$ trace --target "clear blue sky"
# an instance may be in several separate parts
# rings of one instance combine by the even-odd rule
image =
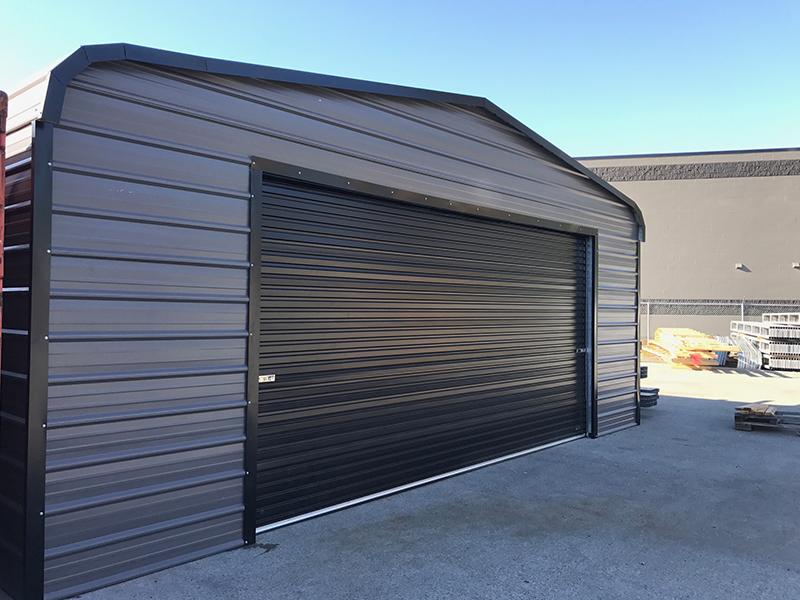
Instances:
[[[216,57],[486,96],[567,152],[580,155],[800,146],[800,0],[695,0],[439,1],[434,0],[272,1],[185,2],[134,0],[129,2],[33,0],[0,4],[3,28],[0,86],[9,89],[84,44],[122,41]]]

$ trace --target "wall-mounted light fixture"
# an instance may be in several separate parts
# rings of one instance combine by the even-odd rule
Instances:
[[[793,262],[792,264],[792,268],[800,270],[800,262]]]

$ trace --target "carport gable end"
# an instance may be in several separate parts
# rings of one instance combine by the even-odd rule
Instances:
[[[442,261],[445,251],[422,226],[475,232],[487,256],[469,248],[474,262],[493,265],[492,277],[465,278],[495,290],[482,296],[464,287],[466,264],[452,263],[462,282],[436,292],[459,306],[465,322],[435,324],[441,331],[426,344],[394,344],[386,357],[367,328],[312,348],[290,319],[277,314],[274,347],[287,344],[313,355],[383,368],[364,371],[363,385],[345,389],[323,381],[341,400],[315,416],[326,435],[356,443],[346,451],[369,472],[370,440],[352,440],[353,430],[336,431],[344,407],[374,389],[390,395],[386,370],[431,364],[421,391],[426,407],[419,435],[437,434],[443,448],[459,436],[445,427],[447,402],[469,402],[488,385],[504,391],[509,416],[526,411],[525,398],[549,397],[555,405],[583,384],[588,393],[583,411],[590,434],[606,433],[638,423],[638,245],[645,231],[635,204],[485,99],[208,59],[121,44],[82,47],[39,82],[11,96],[17,118],[10,131],[9,148],[34,147],[29,165],[33,176],[27,386],[2,385],[3,404],[26,404],[26,465],[18,484],[27,491],[24,533],[16,538],[25,576],[2,572],[3,584],[15,597],[65,597],[254,541],[257,503],[282,507],[281,493],[259,474],[258,404],[292,383],[291,350],[272,358],[275,369],[259,370],[261,324],[272,322],[270,310],[303,313],[304,307],[285,305],[287,289],[267,288],[278,295],[264,300],[258,291],[277,268],[297,273],[288,297],[312,301],[331,266],[318,264],[312,275],[285,251],[261,250],[261,225],[270,223],[253,197],[262,192],[263,172],[253,168],[252,157],[285,164],[372,187],[353,196],[316,187],[317,200],[331,215],[368,211],[399,217],[401,227],[425,237],[402,254],[423,254],[428,246],[440,253],[424,260]],[[377,308],[401,292],[406,295],[398,310],[436,312],[425,298],[427,282],[410,277],[408,262],[391,268],[407,270],[390,287],[365,289],[354,282],[387,272],[388,263],[371,272],[358,258],[399,251],[391,232],[374,225],[364,244],[345,244],[322,229],[288,229],[295,251],[308,241],[338,243],[338,262],[354,272],[347,287],[327,287],[327,305],[346,303],[348,290],[361,290]],[[567,325],[569,343],[581,344],[565,353],[562,339],[560,375],[524,373],[526,357],[537,347],[535,316],[522,317],[520,330],[493,320],[481,296],[504,302],[531,284],[554,303],[535,314]],[[410,483],[375,480],[375,491],[352,489],[363,499],[520,453],[504,449],[495,432],[484,432],[484,444],[461,456],[450,454],[432,478],[410,469]],[[582,261],[536,266],[549,277],[537,283],[503,265],[501,245],[530,238]],[[391,437],[372,437],[388,452],[399,434],[413,440],[413,432],[390,431],[416,414],[377,423],[364,413],[354,418]],[[270,414],[271,440],[303,424],[296,411],[291,422]],[[386,203],[414,197],[439,202],[422,213]],[[334,479],[340,475],[313,446],[302,456]],[[291,469],[291,463],[267,450],[269,468]],[[452,399],[442,394],[446,376],[462,386]],[[460,367],[451,373],[436,366],[437,353]],[[471,432],[491,421],[478,416],[461,424]],[[489,355],[495,355],[494,382],[479,377],[489,369]],[[475,325],[492,334],[478,348]],[[297,479],[291,495],[312,489]],[[258,375],[278,375],[259,387]],[[414,278],[436,266],[422,264]],[[564,422],[553,412],[554,432]],[[3,373],[15,373],[4,357]]]
[[[51,73],[41,115],[42,120],[53,123],[59,123],[67,88],[76,76],[92,66],[101,63],[119,61],[131,61],[154,66],[198,71],[221,76],[246,77],[279,83],[297,84],[360,93],[373,94],[443,103],[474,109],[483,109],[502,122],[526,136],[535,144],[543,148],[560,161],[569,169],[579,173],[605,190],[613,197],[629,207],[639,228],[638,239],[645,242],[645,223],[641,211],[635,202],[619,190],[552,144],[486,98],[340,77],[204,57],[122,43],[83,46],[55,67]]]

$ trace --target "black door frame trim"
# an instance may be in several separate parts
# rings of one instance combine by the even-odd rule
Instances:
[[[640,403],[641,381],[641,284],[641,242],[637,242],[636,247],[636,344],[635,348],[636,356],[636,366],[635,383],[636,387],[635,398],[635,421],[636,425],[641,425],[641,407]]]
[[[387,200],[393,200],[474,216],[532,226],[549,230],[575,234],[597,239],[598,230],[594,228],[490,208],[441,197],[427,195],[355,179],[268,159],[252,158],[251,163],[254,170],[287,179],[296,180],[305,183],[311,183],[346,191],[353,191]],[[262,191],[251,189],[251,194],[257,198]]]
[[[598,229],[484,207],[460,201],[408,191],[264,158],[252,157],[250,176],[251,227],[250,252],[249,313],[250,335],[248,349],[248,375],[247,379],[248,399],[246,422],[247,440],[245,446],[245,497],[244,542],[249,545],[255,542],[256,528],[255,512],[257,489],[256,485],[258,442],[258,348],[260,296],[261,209],[263,198],[263,181],[264,175],[368,195],[384,200],[390,200],[494,220],[515,223],[580,236],[587,244],[587,301],[592,304],[585,309],[592,323],[587,324],[587,368],[591,373],[586,386],[587,400],[590,404],[586,419],[585,437],[597,437],[597,377]],[[372,496],[303,516],[290,519],[285,524],[343,508],[372,497]],[[418,484],[409,484],[396,490],[407,489]],[[262,531],[279,525],[258,528]],[[445,475],[429,479],[436,480],[450,475]],[[391,493],[390,490],[375,497]],[[502,457],[488,463],[498,462]]]
[[[586,307],[588,322],[586,328],[587,343],[586,368],[590,372],[586,382],[587,388],[587,436],[593,438],[598,437],[598,371],[597,347],[598,325],[599,316],[598,311],[599,294],[598,290],[599,270],[598,235],[596,234],[586,237],[588,250],[587,255],[587,263],[590,262],[586,275],[587,302],[591,298],[591,306]]]
[[[261,248],[261,171],[256,168],[253,161],[250,172],[249,241],[248,312],[247,374],[246,381],[245,439],[244,456],[244,491],[243,541],[245,545],[255,544],[256,528],[256,514],[258,433],[259,363],[258,359],[259,343]]]

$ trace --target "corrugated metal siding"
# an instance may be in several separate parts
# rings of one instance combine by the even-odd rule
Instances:
[[[0,379],[0,584],[14,597],[22,597],[24,552],[25,548],[25,501],[28,428],[28,399],[27,378],[29,371],[29,336],[31,209],[32,188],[29,155],[8,156],[6,173],[5,222],[3,260],[5,264],[5,275],[3,284],[2,359],[2,375]]]
[[[209,377],[209,384],[223,386],[222,398],[243,401],[243,382],[222,384],[213,377],[243,372],[245,340],[218,332],[230,330],[233,314],[223,309],[204,322],[170,323],[147,325],[143,314],[114,325],[108,303],[161,301],[208,302],[234,291],[225,301],[238,302],[245,295],[246,221],[236,219],[248,197],[249,157],[260,156],[408,190],[600,229],[600,297],[622,322],[636,322],[636,294],[624,276],[611,270],[608,261],[629,271],[635,270],[637,226],[629,209],[585,177],[555,163],[550,155],[519,133],[481,112],[442,104],[188,72],[169,71],[130,63],[110,63],[86,69],[68,87],[62,118],[54,139],[55,154],[52,282],[54,307],[52,327],[63,337],[52,342],[51,381],[51,418],[114,412],[116,393],[130,393],[131,405],[166,406],[193,402],[176,391],[156,388],[157,375]],[[106,463],[101,485],[74,493],[85,498],[118,493],[115,472],[140,455],[133,453],[121,462],[109,462],[110,445],[90,443],[76,423],[73,433],[53,431],[54,462],[69,454],[77,469]],[[108,575],[90,569],[104,551],[98,548],[82,555],[68,577],[53,557],[47,561],[50,589],[60,593],[92,585]],[[613,424],[634,424],[635,395],[635,372],[600,391],[603,399],[621,398]],[[239,531],[220,537],[215,529],[188,528],[187,537],[174,539],[190,556],[199,544],[209,548],[238,542]],[[600,328],[601,355],[633,353],[635,332]],[[168,439],[177,429],[161,415],[131,418],[132,428],[112,430],[121,440],[138,439],[157,422]],[[78,318],[63,300],[76,299],[94,303],[95,323],[80,322],[80,330],[93,329],[94,339],[77,339]],[[48,523],[48,553],[64,546],[59,522]],[[163,466],[156,477],[178,483],[182,475]],[[131,558],[131,574],[163,564],[156,559],[144,567]],[[185,425],[205,433],[208,422],[190,419]],[[48,503],[54,489],[55,471],[48,474]],[[142,532],[142,528],[122,526],[121,532]],[[143,382],[141,390],[126,390],[134,382]],[[82,388],[88,385],[103,385],[98,391]],[[195,334],[180,336],[184,326]],[[218,438],[210,444],[233,443]],[[152,550],[142,545],[142,557]]]
[[[7,132],[14,132],[27,126],[41,116],[45,97],[47,92],[50,75],[49,71],[33,79],[18,89],[9,94],[9,110],[7,124]],[[13,156],[9,152],[6,156]]]
[[[249,239],[248,163],[216,160],[61,128],[54,135],[50,331],[45,528],[45,596],[64,597],[240,545],[242,541]]]
[[[635,425],[637,417],[639,336],[638,325],[639,287],[639,267],[638,242],[607,235],[601,236],[599,242],[597,366],[598,370],[597,401],[597,431],[601,436]]]
[[[263,195],[259,373],[276,375],[276,381],[259,386],[257,524],[265,525],[580,434],[586,432],[586,355],[575,352],[586,344],[586,240],[578,236],[371,197],[366,195],[266,176]]]
[[[92,67],[78,76],[68,90],[62,122],[85,131],[218,159],[239,160],[257,156],[440,197],[454,197],[473,204],[598,228],[600,323],[637,323],[637,225],[629,208],[581,174],[571,171],[524,135],[482,111],[445,104],[191,72],[161,69],[130,63],[116,63]],[[636,423],[636,371],[631,371],[627,379],[620,378],[600,389],[600,433],[609,430],[607,418],[615,428]],[[636,331],[599,327],[600,356],[636,355]],[[598,366],[601,377],[608,367],[602,361]],[[157,175],[169,180],[170,174],[161,169]]]
[[[18,160],[24,157],[29,157],[32,149],[33,129],[33,123],[24,125],[15,131],[8,134],[6,141],[6,149],[8,157],[13,157]]]

